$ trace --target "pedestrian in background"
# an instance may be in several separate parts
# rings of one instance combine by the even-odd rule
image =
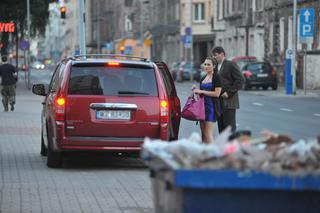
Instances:
[[[214,124],[219,117],[222,111],[219,98],[221,91],[221,81],[220,77],[218,73],[218,64],[217,60],[211,57],[207,57],[203,64],[204,70],[206,74],[200,81],[200,88],[193,87],[192,91],[197,94],[204,95],[205,105],[205,121],[200,121],[200,126],[202,137],[202,142],[209,143],[213,142],[213,132]]]
[[[10,111],[14,111],[15,100],[16,90],[17,73],[15,67],[11,64],[9,64],[7,60],[7,56],[2,56],[2,65],[0,65],[0,71],[1,83],[2,89],[1,87],[2,102],[4,107],[4,111],[8,111],[9,107],[9,103],[10,105]]]
[[[223,100],[223,111],[221,115],[218,120],[218,126],[219,132],[222,132],[227,126],[231,126],[232,132],[236,132],[236,109],[240,108],[238,91],[242,88],[244,81],[242,74],[236,65],[230,61],[226,60],[226,55],[224,49],[220,46],[216,46],[211,51],[213,56],[218,62],[218,72],[221,78],[222,86],[221,96]]]

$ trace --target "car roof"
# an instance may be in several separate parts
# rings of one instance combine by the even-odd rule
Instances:
[[[109,59],[91,59],[87,60],[80,60],[72,61],[72,65],[85,65],[92,64],[90,65],[99,64],[105,64],[109,62],[119,62],[121,64],[130,65],[134,65],[148,67],[153,67],[153,63],[148,61],[149,62],[133,61],[127,60]]]
[[[256,61],[248,63],[248,65],[253,64],[261,64],[265,63],[270,64],[270,62],[266,61]]]
[[[73,57],[67,58],[72,61],[72,65],[97,64],[101,64],[111,62],[118,62],[122,64],[131,65],[153,67],[153,62],[150,61],[145,58],[138,57],[125,55],[105,54],[89,54],[85,55],[78,55]]]
[[[233,56],[232,58],[231,56],[229,60],[234,61],[245,59],[258,59],[254,56]]]

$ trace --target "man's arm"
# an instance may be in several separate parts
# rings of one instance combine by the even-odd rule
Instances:
[[[228,67],[230,71],[231,76],[233,83],[232,81],[231,87],[228,88],[226,92],[227,92],[228,96],[229,97],[233,96],[238,90],[242,89],[244,81],[243,75],[242,74],[238,68],[234,63],[230,62],[229,61]]]

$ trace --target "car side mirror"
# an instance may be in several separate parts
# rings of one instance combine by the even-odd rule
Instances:
[[[46,96],[47,95],[46,88],[45,84],[34,84],[32,88],[32,92],[37,95],[44,96]]]

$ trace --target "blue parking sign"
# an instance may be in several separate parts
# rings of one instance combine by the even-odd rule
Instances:
[[[299,29],[300,33],[299,34],[301,39],[313,38],[314,34],[314,8],[301,8],[300,11],[300,24]]]

